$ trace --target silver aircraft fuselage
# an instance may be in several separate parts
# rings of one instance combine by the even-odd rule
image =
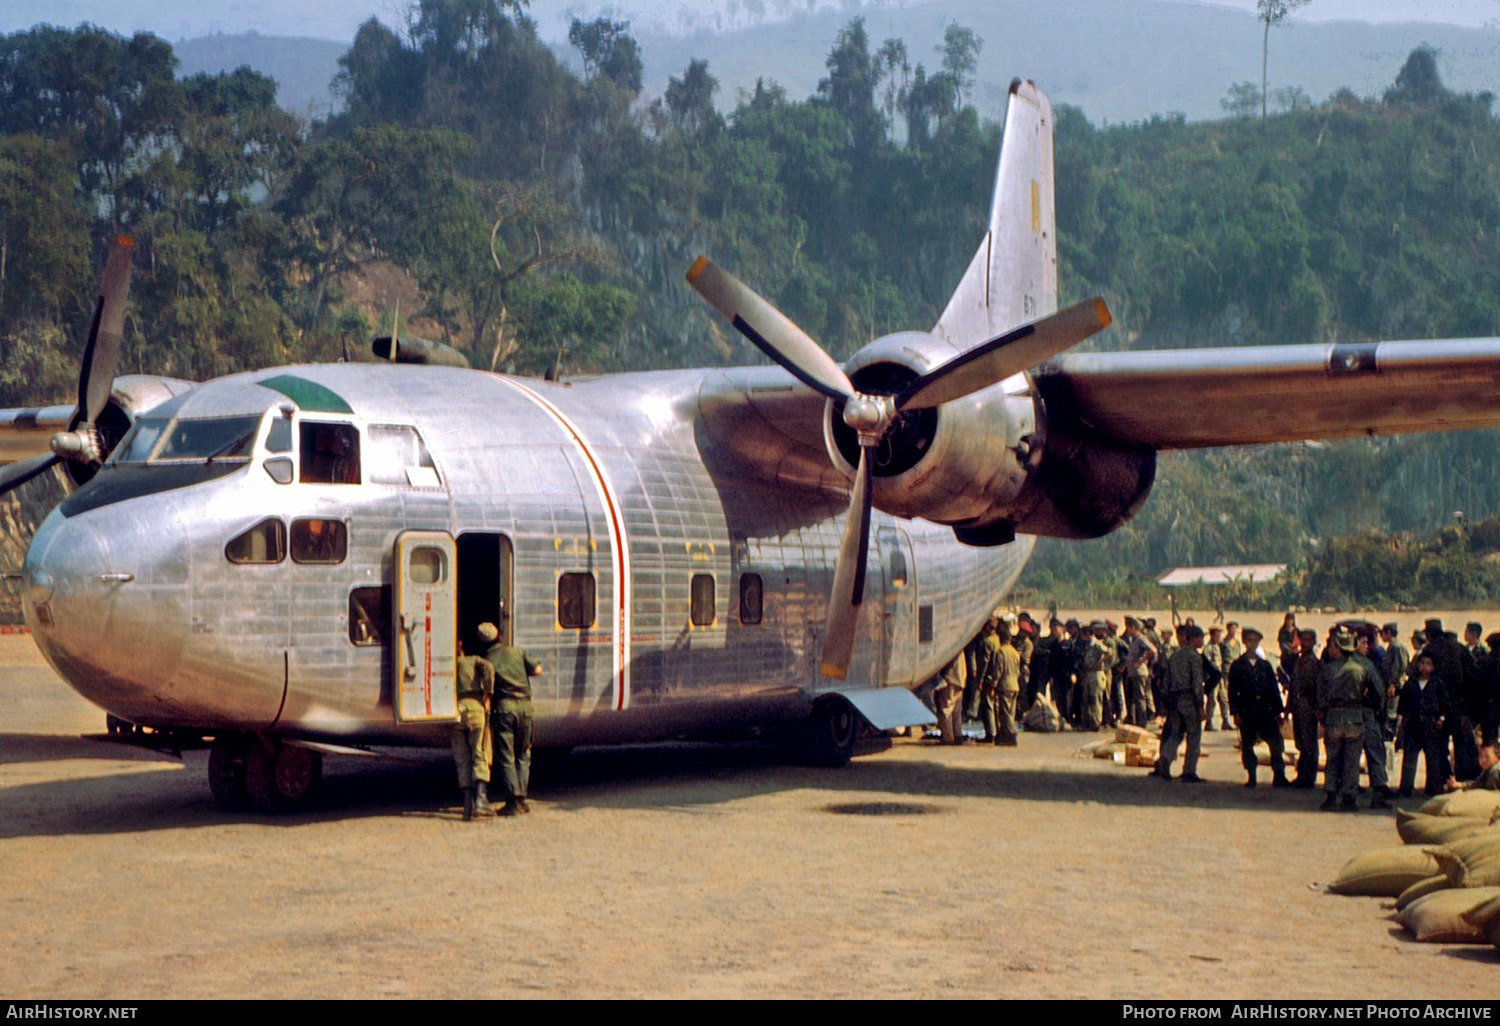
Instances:
[[[840,686],[916,685],[950,660],[1012,586],[1033,546],[1030,536],[996,548],[966,548],[945,526],[876,513],[858,638],[848,681],[820,677],[821,633],[847,502],[829,487],[793,489],[751,472],[706,430],[701,408],[705,384],[722,370],[625,374],[560,384],[441,367],[341,364],[282,368],[226,377],[195,388],[142,419],[260,418],[251,450],[130,464],[125,442],[102,472],[50,514],[34,537],[25,565],[24,608],[36,642],[56,671],[84,696],[124,720],[155,727],[252,730],[344,743],[447,745],[450,730],[440,722],[398,723],[392,703],[403,660],[399,624],[358,638],[354,598],[393,583],[398,538],[412,531],[453,538],[457,547],[460,631],[494,615],[497,596],[512,610],[513,640],[546,668],[534,682],[539,737],[556,746],[626,741],[805,716],[816,694]],[[272,517],[290,528],[307,518],[344,523],[348,546],[338,562],[301,562],[290,553],[231,563],[229,543]],[[359,434],[359,483],[303,483],[307,451],[271,451],[272,431],[296,439],[304,423],[346,425]],[[560,606],[561,581],[592,574],[594,613],[587,626],[568,626],[578,613]],[[393,437],[410,441],[414,429],[431,460],[404,477]]]

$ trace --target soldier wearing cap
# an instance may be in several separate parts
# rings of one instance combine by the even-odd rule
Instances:
[[[1023,611],[1017,617],[1012,643],[1017,652],[1020,662],[1019,676],[1020,686],[1017,709],[1022,713],[1028,710],[1034,698],[1036,683],[1031,676],[1031,666],[1034,656],[1036,640],[1036,625],[1029,613]]]
[[[1009,623],[1001,619],[992,637],[995,643],[990,704],[992,721],[986,721],[986,733],[993,733],[995,745],[1014,746],[1018,744],[1015,714],[1020,686],[1020,657],[1012,642],[1012,631]]]
[[[1365,628],[1356,632],[1356,657],[1367,670],[1369,681],[1365,698],[1363,748],[1372,794],[1371,809],[1389,808],[1388,800],[1396,794],[1388,785],[1386,750],[1382,730],[1382,723],[1386,701],[1386,689],[1383,672],[1372,657],[1372,642],[1373,628]]]
[[[1170,780],[1170,768],[1185,737],[1187,744],[1183,773],[1179,779],[1191,783],[1202,782],[1195,769],[1200,755],[1204,706],[1205,663],[1201,652],[1204,642],[1204,633],[1200,627],[1183,627],[1182,638],[1183,644],[1170,655],[1165,675],[1166,724],[1162,739],[1160,756],[1152,773],[1157,779]]]
[[[465,654],[463,639],[457,639],[456,690],[459,721],[455,725],[450,739],[463,799],[463,820],[471,821],[475,812],[486,815],[494,811],[488,799],[487,788],[490,779],[489,742],[486,728],[494,689],[494,669],[485,658]]]
[[[999,621],[998,615],[992,614],[982,626],[980,631],[966,649],[967,668],[966,717],[979,720],[985,728],[984,743],[995,742],[995,716],[993,696],[1000,668],[995,664],[1000,646],[995,634]]]
[[[514,816],[531,811],[527,799],[532,748],[534,737],[532,694],[530,679],[543,673],[543,666],[534,662],[521,648],[505,643],[496,624],[486,623],[479,626],[480,638],[490,644],[485,656],[493,666],[495,674],[495,701],[492,714],[492,727],[495,761],[507,800],[499,815]],[[504,621],[506,614],[503,610],[499,616]]]
[[[1113,646],[1106,638],[1108,631],[1107,624],[1100,619],[1090,623],[1088,631],[1091,636],[1081,651],[1081,669],[1079,681],[1083,693],[1081,697],[1081,729],[1088,731],[1098,731],[1103,725],[1103,705],[1109,689],[1110,671],[1114,658]]]
[[[1129,642],[1120,632],[1118,625],[1113,620],[1105,620],[1108,634],[1105,640],[1112,650],[1109,697],[1104,705],[1105,721],[1107,726],[1114,727],[1123,722],[1126,712],[1126,704],[1124,683],[1126,670],[1125,662],[1129,649]]]
[[[1228,701],[1240,733],[1242,763],[1248,775],[1245,787],[1254,788],[1257,782],[1258,762],[1254,747],[1258,740],[1265,740],[1270,751],[1274,787],[1290,786],[1285,774],[1284,746],[1280,728],[1284,708],[1275,670],[1259,653],[1262,632],[1248,625],[1244,630],[1246,650],[1229,668],[1227,690]]]
[[[941,742],[949,745],[963,743],[962,725],[963,713],[963,697],[967,680],[967,666],[964,652],[960,651],[940,672],[940,685],[933,694]]]
[[[1232,716],[1229,689],[1228,672],[1234,661],[1225,661],[1222,640],[1223,631],[1218,627],[1211,627],[1203,652],[1205,661],[1221,675],[1216,685],[1206,687],[1206,718],[1204,729],[1208,731],[1219,729],[1214,726],[1214,714],[1217,707],[1220,715],[1220,727],[1225,730],[1230,729]]]
[[[1178,647],[1173,630],[1158,632],[1155,619],[1149,617],[1144,620],[1146,637],[1157,647],[1158,657],[1155,663],[1151,691],[1151,712],[1154,717],[1165,721],[1169,711],[1169,704],[1166,688],[1166,672],[1172,655]]]
[[[1319,746],[1318,723],[1318,688],[1323,666],[1316,652],[1316,631],[1299,628],[1298,634],[1299,648],[1297,661],[1294,665],[1289,694],[1295,741],[1298,752],[1297,773],[1293,786],[1306,789],[1315,787],[1318,768]]]
[[[1393,621],[1382,626],[1380,631],[1386,654],[1383,670],[1386,687],[1386,700],[1382,725],[1382,733],[1385,740],[1390,741],[1394,739],[1397,723],[1397,708],[1399,701],[1399,694],[1409,670],[1412,652],[1400,641],[1398,625]]]
[[[1365,699],[1370,683],[1367,670],[1355,656],[1357,640],[1348,629],[1338,628],[1331,635],[1333,651],[1325,662],[1320,677],[1318,702],[1326,750],[1325,781],[1326,800],[1320,808],[1325,811],[1340,809],[1351,812],[1357,808],[1355,797],[1358,785],[1360,755],[1363,744]]]
[[[1132,725],[1144,727],[1149,721],[1151,676],[1153,665],[1158,657],[1157,650],[1145,636],[1142,622],[1133,617],[1125,617],[1128,646],[1125,662],[1126,676],[1125,680],[1127,709],[1126,722]]]

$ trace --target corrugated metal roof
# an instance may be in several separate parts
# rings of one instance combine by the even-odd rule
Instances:
[[[1286,570],[1286,564],[1246,564],[1208,567],[1187,567],[1173,568],[1158,578],[1158,584],[1165,586],[1179,586],[1197,583],[1224,584],[1236,581],[1259,582],[1269,581],[1281,575]]]

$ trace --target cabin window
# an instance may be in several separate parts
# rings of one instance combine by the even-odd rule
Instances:
[[[260,522],[248,530],[232,539],[225,547],[226,558],[233,564],[274,564],[282,562],[286,553],[286,533],[284,523],[278,518],[270,518]]]
[[[308,564],[336,564],[344,562],[347,552],[347,527],[341,520],[319,519],[299,519],[293,521],[291,529],[291,555],[294,562]]]
[[[371,425],[368,430],[365,457],[367,477],[371,483],[389,485],[437,488],[440,483],[433,461],[417,430],[411,426],[388,425]]]
[[[593,573],[562,573],[558,579],[558,625],[566,629],[585,629],[593,626],[596,619],[596,587]]]
[[[889,577],[892,587],[897,589],[906,587],[908,572],[904,554],[899,551],[892,551],[889,556]]]
[[[391,618],[391,590],[389,586],[355,588],[349,595],[348,629],[350,641],[358,647],[383,645]]]
[[[301,466],[300,479],[301,483],[335,484],[360,484],[359,434],[356,428],[349,424],[302,421],[300,428]]]
[[[933,619],[933,607],[930,603],[918,606],[918,637],[919,643],[932,643],[934,634]]]
[[[741,623],[747,625],[759,624],[762,620],[763,610],[763,581],[759,574],[747,573],[740,576],[740,594],[739,617]]]
[[[434,585],[446,581],[447,560],[443,551],[435,547],[424,546],[415,548],[410,552],[408,574],[410,582],[421,585]]]
[[[692,624],[696,626],[711,626],[715,621],[715,580],[711,574],[694,574],[690,586],[690,615]]]

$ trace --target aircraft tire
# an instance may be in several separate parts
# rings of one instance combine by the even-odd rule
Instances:
[[[245,757],[247,746],[244,736],[234,734],[217,737],[210,752],[207,772],[210,789],[216,803],[221,810],[228,812],[246,812],[252,805],[245,778]]]
[[[300,747],[254,739],[250,744],[244,760],[245,782],[251,805],[258,811],[275,814],[285,814],[301,811],[310,805],[319,788],[322,772],[321,756]]]
[[[798,731],[798,748],[801,759],[809,764],[828,767],[843,767],[851,760],[859,734],[859,716],[847,700],[839,696],[830,696],[815,703],[811,714]]]

